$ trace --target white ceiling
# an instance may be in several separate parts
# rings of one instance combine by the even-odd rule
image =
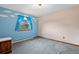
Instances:
[[[33,4],[0,4],[0,7],[3,7],[14,10],[25,13],[29,14],[40,17],[41,16],[43,16],[51,13],[55,13],[57,11],[63,10],[71,8],[75,6],[79,6],[78,5],[72,4],[45,4],[40,7],[37,6],[39,5]]]

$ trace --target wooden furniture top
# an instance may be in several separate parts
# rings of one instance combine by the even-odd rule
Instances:
[[[9,37],[4,37],[6,38],[0,38],[0,42],[3,41],[11,40],[13,38]]]

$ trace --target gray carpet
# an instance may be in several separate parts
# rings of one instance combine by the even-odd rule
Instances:
[[[79,54],[79,47],[71,45],[64,43],[58,42],[53,40],[41,38],[35,38],[31,40],[26,40],[26,41],[13,44],[13,52],[11,53],[16,54]]]

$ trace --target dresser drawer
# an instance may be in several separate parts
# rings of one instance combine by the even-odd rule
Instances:
[[[3,53],[1,54],[6,53],[10,53],[12,51],[12,47],[11,40],[7,40],[5,41],[1,41],[0,44],[0,53]]]

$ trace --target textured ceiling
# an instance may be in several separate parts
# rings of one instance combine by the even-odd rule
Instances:
[[[79,5],[71,4],[45,4],[40,7],[38,5],[34,4],[0,4],[0,7],[3,7],[14,10],[25,13],[33,15],[38,17],[46,15],[51,13],[55,13],[56,11],[65,10]]]

